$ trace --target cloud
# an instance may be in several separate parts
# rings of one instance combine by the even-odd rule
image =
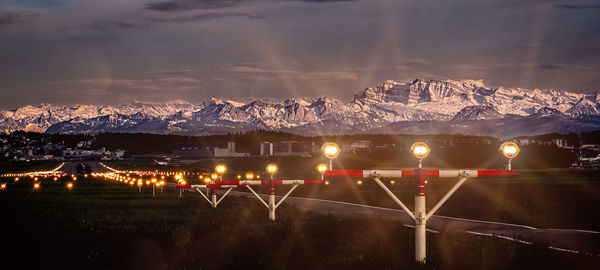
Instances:
[[[295,70],[289,70],[269,69],[260,67],[253,65],[233,65],[227,70],[232,72],[253,74],[252,78],[265,81],[273,79],[267,76],[271,76],[282,79],[289,79],[287,78],[306,80],[357,80],[358,76],[355,72],[335,70],[329,71],[323,71],[311,72]]]
[[[579,10],[592,9],[596,9],[600,8],[600,5],[596,4],[555,4],[554,6],[558,8],[560,8],[572,10]]]
[[[125,89],[154,90],[158,90],[171,89],[171,87],[192,87],[201,82],[201,80],[187,77],[163,77],[165,78],[151,79],[125,79],[103,78],[92,78],[57,81],[50,81],[45,83],[48,85],[58,85],[68,87],[80,87],[84,89],[112,88]]]
[[[171,22],[180,23],[191,22],[204,21],[221,18],[230,17],[244,17],[252,19],[262,18],[262,17],[255,15],[243,12],[213,12],[209,13],[204,13],[188,15],[180,15],[164,16],[151,18],[152,21],[161,22]]]
[[[219,9],[238,6],[246,0],[171,0],[169,1],[155,2],[147,5],[146,8],[151,10],[163,12],[184,11],[188,10],[203,9]]]
[[[33,11],[19,10],[20,11],[15,11],[4,13],[4,14],[0,16],[0,25],[26,24],[28,23],[37,22],[41,16],[42,14],[43,13]]]
[[[295,0],[297,1],[313,3],[321,3],[338,2],[352,2],[356,0]]]

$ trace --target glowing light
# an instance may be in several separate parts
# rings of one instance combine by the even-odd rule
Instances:
[[[53,180],[56,181],[59,179],[56,177],[54,177]]]
[[[246,179],[248,180],[252,180],[254,178],[254,174],[252,173],[246,173]]]
[[[215,172],[220,175],[226,174],[225,173],[227,169],[225,165],[220,164],[215,167]]]
[[[274,174],[278,171],[278,169],[277,165],[273,164],[269,164],[268,166],[267,164],[266,170],[269,174],[273,175]]]
[[[205,177],[203,181],[205,181],[203,182],[207,184],[211,182],[211,178],[207,177]]]
[[[20,181],[19,180],[19,177],[17,177],[13,180],[16,182]]]
[[[1,185],[0,183],[0,189],[4,190],[5,188],[6,190],[6,183],[2,183]]]
[[[325,185],[330,185],[330,182],[329,181],[325,181]]]
[[[35,183],[33,187],[35,189],[39,189],[40,188],[40,184],[39,183]]]
[[[423,159],[427,157],[430,152],[430,148],[429,147],[426,143],[422,142],[416,142],[418,143],[414,143],[411,147],[411,151],[414,156],[419,159]]]
[[[325,143],[322,147],[322,151],[325,157],[326,157],[330,159],[334,159],[339,156],[340,152],[340,148],[337,144],[332,142],[327,142],[329,143]]]
[[[165,184],[165,181],[161,181],[158,183],[162,186],[166,185]]]
[[[239,174],[236,176],[238,180],[240,180],[242,176]]]
[[[317,171],[322,174],[323,173],[327,171],[328,170],[328,166],[325,164],[319,164],[317,167]]]
[[[151,181],[152,183],[156,183],[157,181],[157,179],[156,178],[152,178]]]
[[[517,144],[513,142],[506,142],[501,145],[500,150],[505,157],[511,159],[515,158],[518,154],[519,154],[520,150]]]
[[[357,180],[357,182],[355,182],[359,185],[362,185],[363,183],[363,181],[361,180]]]
[[[34,177],[34,181],[38,181],[38,177]]]
[[[395,183],[394,179],[393,181],[392,179],[390,182],[391,185],[394,185]]]
[[[72,189],[73,188],[73,184],[71,183],[67,183],[67,187],[68,189]]]
[[[211,174],[210,178],[214,180],[216,180],[218,176],[218,175],[214,173],[212,174]]]

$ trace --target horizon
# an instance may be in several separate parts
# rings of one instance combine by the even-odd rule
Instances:
[[[111,106],[116,107],[135,104],[146,104],[150,105],[155,104],[166,104],[184,102],[190,104],[196,104],[200,102],[212,99],[220,100],[224,102],[233,101],[237,99],[268,99],[278,101],[284,101],[290,99],[310,99],[331,98],[346,102],[351,102],[356,95],[361,93],[370,88],[374,88],[377,86],[390,81],[401,84],[408,84],[415,80],[421,80],[426,82],[431,81],[445,81],[481,83],[491,89],[497,88],[514,89],[528,91],[540,90],[541,91],[555,91],[567,93],[580,94],[588,96],[596,94],[600,94],[600,89],[594,91],[582,92],[560,89],[538,88],[529,89],[520,87],[505,87],[501,85],[489,85],[482,79],[464,79],[460,80],[448,79],[442,79],[417,78],[400,81],[389,79],[353,93],[350,97],[345,99],[329,97],[325,95],[315,96],[295,96],[283,97],[253,96],[239,97],[233,96],[211,96],[201,97],[193,101],[183,98],[179,98],[163,101],[156,101],[136,99],[117,104],[91,103],[52,103],[44,102],[37,104],[25,104],[19,107],[13,108],[4,108],[0,107],[0,110],[7,111],[13,111],[30,106],[30,107],[41,108],[45,105],[58,106],[83,106],[90,105],[107,107]]]

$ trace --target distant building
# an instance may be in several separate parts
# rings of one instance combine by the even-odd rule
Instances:
[[[235,142],[231,142],[221,143],[220,142],[214,143],[177,143],[173,150],[172,154],[179,157],[194,158],[202,158],[225,157],[232,157],[249,156],[249,153],[240,153],[236,152]]]
[[[284,142],[260,142],[260,152],[261,156],[309,156],[313,150],[314,146],[314,142],[308,141],[288,141]]]

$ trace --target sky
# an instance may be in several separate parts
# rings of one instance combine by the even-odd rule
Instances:
[[[276,98],[325,96],[348,100],[366,87],[372,87],[386,80],[407,81],[415,79],[482,79],[491,87],[547,88],[589,93],[600,91],[600,0],[545,1],[539,0],[426,0],[410,1],[388,0],[53,0],[0,0],[0,110],[43,103],[112,105],[138,101],[160,102],[179,99],[194,102],[210,97],[267,97]]]

